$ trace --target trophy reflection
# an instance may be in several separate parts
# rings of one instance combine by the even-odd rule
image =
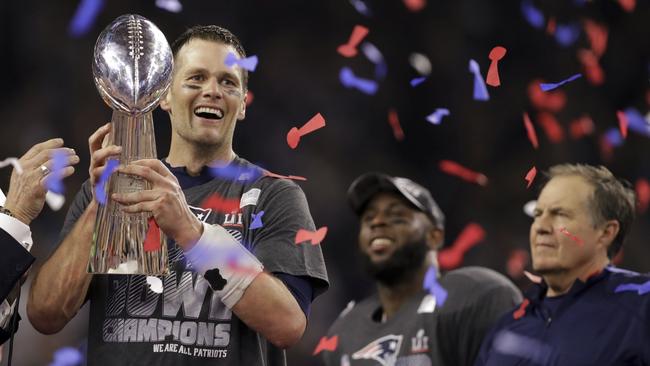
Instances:
[[[173,62],[171,50],[163,33],[151,22],[142,16],[129,14],[120,16],[104,29],[98,38],[94,49],[93,72],[95,84],[104,101],[113,109],[112,126],[109,144],[121,146],[120,164],[126,165],[136,160],[147,158],[157,159],[152,111],[170,86]],[[88,272],[92,273],[157,275],[167,273],[167,239],[148,212],[133,214],[123,212],[118,204],[110,198],[112,193],[128,193],[150,189],[150,184],[140,177],[116,172],[111,175],[106,185],[106,203],[99,206],[93,235]]]

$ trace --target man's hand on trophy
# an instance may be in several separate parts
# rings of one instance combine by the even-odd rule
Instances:
[[[107,144],[111,129],[111,123],[107,123],[96,130],[88,139],[91,158],[89,169],[89,174],[93,192],[93,196],[96,201],[95,192],[95,187],[98,183],[105,168],[107,160],[112,157],[119,158],[122,148],[121,146],[111,145]]]
[[[203,225],[189,209],[183,192],[176,177],[167,169],[161,161],[154,159],[142,159],[125,166],[118,167],[118,172],[135,175],[147,180],[151,185],[151,189],[129,193],[114,193],[110,198],[123,205],[122,210],[129,213],[151,212],[157,224],[166,235],[175,240],[182,249],[188,250],[196,243],[203,233]]]
[[[74,149],[63,147],[64,141],[60,138],[55,138],[35,145],[28,150],[18,161],[22,169],[20,174],[14,169],[11,175],[9,189],[4,207],[10,211],[17,219],[28,225],[39,215],[44,205],[48,181],[52,179],[62,180],[74,173],[74,167],[80,160]]]

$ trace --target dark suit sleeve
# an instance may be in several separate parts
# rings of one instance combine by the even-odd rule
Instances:
[[[0,302],[2,302],[34,261],[35,259],[22,245],[6,232],[0,229]]]

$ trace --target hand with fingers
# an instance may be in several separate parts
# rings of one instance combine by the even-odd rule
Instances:
[[[183,192],[176,178],[161,161],[154,159],[142,159],[118,168],[118,172],[137,176],[149,181],[152,189],[129,193],[114,193],[110,198],[123,205],[122,210],[130,213],[151,212],[157,224],[166,235],[175,240],[182,249],[187,250],[200,238],[203,232],[203,226],[196,216],[190,211]]]
[[[89,138],[89,148],[91,157],[89,169],[89,173],[93,195],[93,198],[97,201],[95,186],[99,183],[106,166],[107,159],[119,159],[122,150],[121,146],[111,145],[107,145],[110,138],[111,123],[107,123],[96,130]]]
[[[26,152],[18,161],[22,169],[22,173],[18,173],[15,169],[12,173],[6,201],[4,207],[8,210],[19,220],[28,225],[39,215],[44,206],[48,183],[54,179],[60,180],[73,174],[75,164],[79,163],[79,158],[73,149],[64,147],[64,141],[58,137],[35,145]],[[55,164],[52,158],[56,155],[63,157],[57,163],[59,169],[52,171]]]

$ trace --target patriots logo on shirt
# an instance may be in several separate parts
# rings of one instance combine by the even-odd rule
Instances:
[[[401,346],[403,336],[390,334],[373,341],[352,355],[352,359],[370,359],[378,361],[383,366],[390,366],[394,365]]]
[[[212,208],[205,209],[200,207],[196,207],[188,205],[189,208],[191,212],[195,214],[198,219],[203,222],[207,222],[206,221],[208,217],[211,213],[212,212]]]

